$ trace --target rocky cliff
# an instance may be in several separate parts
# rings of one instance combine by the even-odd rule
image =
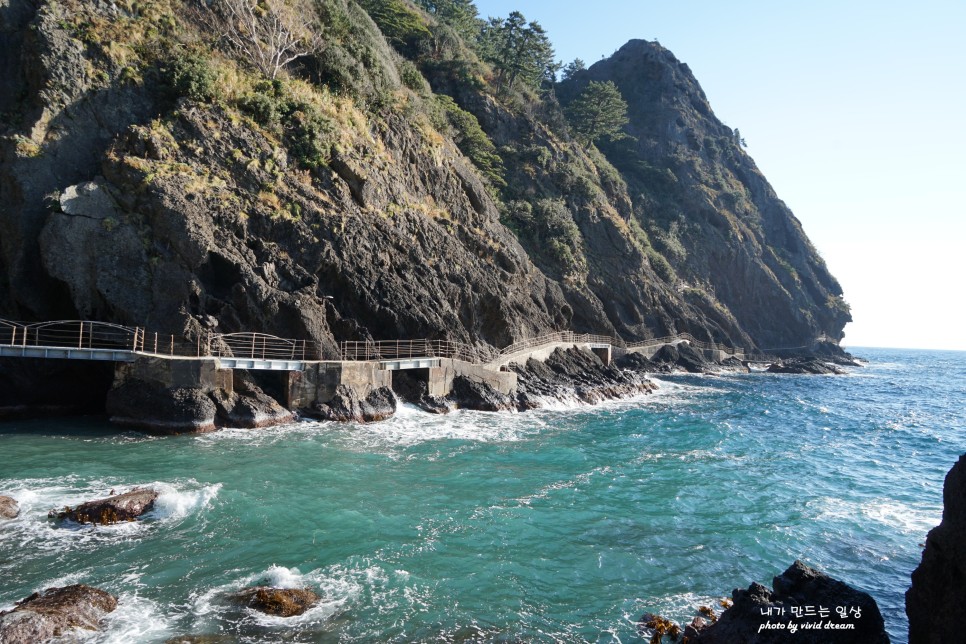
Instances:
[[[176,1],[0,0],[0,112],[4,113],[0,158],[0,317],[20,319],[91,318],[193,336],[204,329],[257,331],[315,340],[332,356],[340,339],[448,338],[490,348],[557,328],[620,334],[630,340],[689,330],[695,337],[749,347],[812,345],[822,335],[838,340],[848,316],[838,288],[792,215],[712,113],[691,73],[658,45],[637,40],[558,88],[563,100],[588,79],[613,78],[630,101],[633,144],[599,150],[571,139],[553,93],[501,93],[491,84],[492,72],[458,36],[405,0],[388,3],[410,16],[416,36],[386,40],[389,24],[377,23],[352,0],[290,1],[314,47],[271,78],[222,37],[214,11],[224,4]]]
[[[966,455],[962,455],[946,477],[943,491],[944,509],[941,524],[929,532],[920,564],[912,575],[912,586],[906,593],[906,609],[909,621],[909,643],[914,644],[956,641],[962,638],[961,608],[966,600],[966,495]]]

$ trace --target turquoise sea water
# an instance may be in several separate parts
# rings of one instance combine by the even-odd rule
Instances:
[[[657,395],[593,407],[549,409],[521,414],[462,412],[440,417],[405,408],[394,420],[367,426],[309,423],[265,430],[228,430],[206,435],[159,438],[117,430],[98,419],[28,421],[0,424],[0,492],[21,500],[22,516],[0,526],[0,610],[40,588],[83,581],[119,595],[122,603],[93,642],[161,642],[174,635],[223,633],[243,642],[455,641],[473,634],[487,641],[640,642],[635,622],[645,610],[685,621],[696,609],[756,580],[767,584],[797,557],[874,595],[894,642],[906,641],[903,598],[927,531],[941,519],[943,477],[966,447],[966,353],[857,349],[873,362],[845,377],[750,375],[664,377]],[[46,519],[46,511],[137,485],[157,486],[162,492],[159,507],[143,522],[110,527],[59,527]],[[325,598],[300,618],[272,618],[230,606],[224,595],[253,582],[315,588]]]

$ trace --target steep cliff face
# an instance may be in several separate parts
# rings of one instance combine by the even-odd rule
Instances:
[[[936,643],[955,641],[962,638],[961,607],[966,600],[966,495],[966,455],[962,455],[946,477],[943,491],[944,509],[941,524],[929,532],[920,564],[912,574],[912,584],[905,597],[906,609],[909,621],[909,644]]]
[[[628,104],[630,139],[602,145],[602,149],[627,183],[635,218],[674,271],[672,279],[685,297],[707,312],[721,305],[732,313],[739,326],[762,348],[809,345],[822,335],[838,340],[850,318],[841,288],[803,232],[801,224],[779,198],[744,150],[738,134],[720,122],[714,115],[704,93],[687,66],[658,44],[634,39],[610,57],[577,74],[559,88],[560,99],[566,103],[591,81],[614,81]]]
[[[837,286],[793,219],[740,148],[724,145],[729,131],[715,120],[691,74],[658,46],[636,41],[558,90],[563,98],[591,78],[614,78],[632,104],[634,147],[597,150],[572,140],[553,96],[503,96],[486,84],[487,68],[450,34],[461,54],[450,60],[414,55],[436,44],[393,40],[415,63],[394,50],[367,13],[351,0],[291,1],[323,42],[272,81],[217,36],[206,3],[153,0],[111,3],[70,0],[0,0],[3,134],[0,146],[0,316],[24,319],[96,318],[191,336],[206,328],[259,331],[316,340],[330,356],[345,339],[449,338],[489,348],[558,328],[620,334],[630,340],[688,331],[699,337],[747,347],[809,345],[822,333],[838,339],[846,317]],[[431,39],[438,35],[433,19],[404,2],[407,13]]]

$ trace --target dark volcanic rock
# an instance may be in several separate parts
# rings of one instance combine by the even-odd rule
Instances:
[[[107,393],[106,406],[111,422],[159,433],[206,432],[214,430],[217,407],[205,391],[196,388],[176,387],[165,387],[161,384],[139,380],[129,380]]]
[[[494,412],[511,410],[517,408],[512,397],[495,389],[487,383],[470,379],[462,375],[457,375],[453,381],[452,391],[449,398],[460,408]]]
[[[662,347],[651,357],[650,361],[658,366],[673,369],[677,367],[691,373],[706,373],[710,367],[710,363],[692,347],[686,343],[682,343],[675,345],[666,345]]]
[[[455,403],[449,399],[429,395],[427,382],[414,376],[407,370],[400,370],[393,374],[392,390],[404,401],[413,404],[430,413],[443,414],[450,412],[455,408]]]
[[[572,348],[555,350],[545,361],[528,360],[525,366],[513,364],[509,367],[517,373],[517,408],[522,410],[540,407],[543,400],[577,400],[588,404],[650,392],[656,388],[640,371],[623,370],[612,365],[604,365],[600,358],[592,352]],[[631,364],[626,360],[621,364]]]
[[[61,520],[68,519],[81,523],[89,523],[107,525],[125,521],[133,521],[152,509],[159,495],[157,491],[146,488],[136,488],[128,492],[84,503],[73,509],[67,508],[61,512],[53,511],[47,516]]]
[[[11,611],[0,613],[0,642],[7,644],[36,644],[67,635],[74,629],[98,630],[101,618],[116,608],[118,599],[105,591],[79,584],[58,588],[49,588],[41,593],[35,593],[22,601]]]
[[[715,623],[700,631],[690,642],[704,644],[732,644],[736,642],[781,643],[792,641],[807,644],[853,643],[858,644],[887,644],[889,639],[884,629],[884,622],[875,600],[870,596],[797,561],[782,574],[773,578],[773,592],[758,583],[752,583],[747,590],[735,589],[732,594],[733,606],[724,611]],[[828,610],[828,615],[820,616],[818,612],[821,607]],[[792,609],[804,611],[801,617],[793,615]],[[807,615],[804,607],[811,607],[814,614]],[[837,609],[845,609],[846,617],[840,616]],[[820,624],[813,629],[811,624]]]
[[[249,379],[240,376],[236,374],[234,381],[234,391],[230,393],[219,389],[208,394],[217,406],[217,420],[219,425],[234,427],[251,428],[267,427],[292,422],[294,418],[293,413],[286,409]]]
[[[16,518],[19,514],[19,506],[16,500],[7,496],[0,496],[0,519],[11,519]]]
[[[313,416],[326,420],[342,422],[357,422],[366,423],[384,420],[392,416],[396,410],[396,400],[391,389],[383,387],[371,391],[367,396],[360,398],[353,389],[345,385],[339,385],[333,398],[327,403],[316,403],[308,413]]]
[[[966,455],[964,453],[946,476],[943,491],[944,507],[942,522],[928,533],[921,562],[912,575],[912,584],[905,597],[906,609],[909,620],[909,644],[963,641],[962,611],[966,603]]]
[[[284,617],[288,617],[302,614],[318,602],[320,598],[316,593],[306,588],[298,589],[284,589],[259,586],[243,589],[232,596],[235,600],[244,605],[267,614]]]
[[[825,375],[829,374],[840,375],[844,374],[844,371],[820,359],[808,357],[810,358],[796,358],[780,361],[769,366],[768,373],[793,374],[802,374]]]

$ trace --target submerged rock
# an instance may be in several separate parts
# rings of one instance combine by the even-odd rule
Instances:
[[[237,602],[254,609],[267,614],[284,617],[296,616],[304,613],[318,602],[320,598],[318,594],[308,588],[292,589],[284,589],[261,586],[257,586],[243,589],[232,596]]]
[[[153,509],[159,493],[153,489],[145,488],[136,488],[128,492],[96,500],[86,502],[72,509],[68,507],[61,511],[51,511],[47,517],[62,520],[68,519],[83,524],[109,525],[127,521],[132,521]]]
[[[732,594],[734,604],[722,613],[713,624],[700,630],[688,641],[692,644],[731,644],[735,642],[782,643],[790,641],[805,644],[849,643],[860,644],[887,644],[889,640],[879,608],[873,598],[796,560],[785,572],[773,579],[773,592],[758,583],[752,583],[747,590],[735,589]],[[827,613],[819,612],[823,607]]]
[[[98,630],[101,619],[117,607],[117,598],[102,590],[81,584],[57,588],[49,588],[40,593],[34,593],[17,604],[13,610],[0,613],[0,642],[7,644],[37,644],[65,636],[73,629]]]
[[[909,644],[962,641],[963,627],[962,611],[966,601],[966,455],[964,453],[946,476],[943,490],[944,508],[941,523],[929,532],[920,564],[912,574],[912,584],[905,597],[906,610],[909,621]]]
[[[809,357],[807,358],[798,358],[788,359],[771,364],[767,370],[770,373],[790,374],[835,375],[841,375],[847,373],[819,358]]]
[[[0,519],[11,519],[16,518],[19,514],[19,506],[16,500],[10,497],[0,495]]]
[[[364,397],[360,397],[355,390],[345,385],[339,385],[332,399],[326,403],[315,403],[308,413],[313,416],[326,420],[342,422],[356,422],[365,423],[381,421],[393,416],[396,410],[396,400],[391,389],[382,387],[373,390]]]

